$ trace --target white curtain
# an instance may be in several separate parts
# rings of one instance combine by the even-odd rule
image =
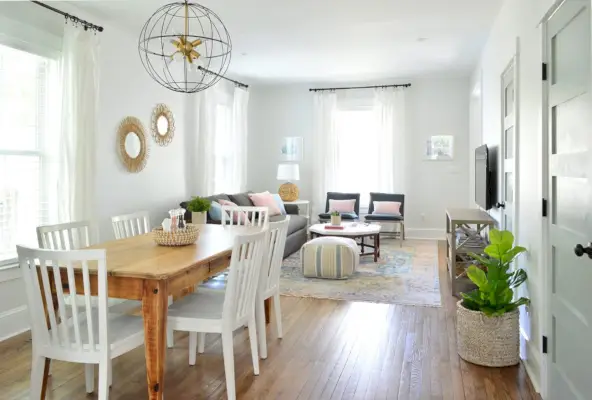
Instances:
[[[87,31],[70,25],[65,25],[62,52],[60,64],[62,92],[61,97],[61,125],[58,188],[59,205],[58,216],[61,222],[80,220],[90,220],[94,218],[95,139],[97,128],[97,112],[99,83],[98,56],[100,35],[95,35],[92,30]]]
[[[378,143],[377,154],[379,166],[377,180],[378,186],[375,191],[389,193],[405,193],[405,167],[406,163],[405,158],[406,151],[405,136],[405,92],[403,88],[394,88],[377,88],[374,92],[374,108],[376,113],[378,133]]]
[[[313,92],[313,184],[312,209],[314,215],[325,212],[326,193],[335,189],[337,183],[336,178],[339,166],[338,139],[335,127],[335,113],[337,109],[337,97],[335,92],[325,91]]]
[[[233,147],[233,157],[231,166],[230,185],[238,192],[246,191],[247,175],[247,161],[248,117],[248,110],[249,92],[243,88],[235,86],[233,93],[231,133],[230,132],[231,139],[229,145]]]
[[[216,93],[214,87],[198,93],[196,107],[198,116],[197,119],[197,128],[193,133],[198,137],[195,141],[196,147],[194,152],[195,156],[192,158],[194,167],[190,174],[196,177],[196,181],[193,187],[196,191],[191,195],[197,195],[206,196],[214,194],[214,179],[216,132]]]
[[[194,157],[191,166],[196,181],[189,186],[194,195],[207,196],[217,194],[214,192],[234,193],[246,190],[247,172],[248,105],[249,95],[248,91],[227,82],[223,81],[197,95],[197,124]]]

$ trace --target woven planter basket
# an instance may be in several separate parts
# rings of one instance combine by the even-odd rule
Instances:
[[[462,300],[457,302],[457,347],[459,356],[463,359],[474,364],[491,367],[502,367],[515,365],[519,363],[519,311],[515,310],[497,317],[489,317],[480,312],[469,310],[461,305]]]
[[[183,246],[192,244],[196,242],[199,236],[200,227],[192,224],[187,224],[186,229],[184,230],[179,230],[172,232],[166,232],[160,227],[154,228],[152,231],[152,235],[154,240],[158,245],[167,246]]]

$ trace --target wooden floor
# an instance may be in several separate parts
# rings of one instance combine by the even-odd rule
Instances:
[[[455,299],[450,296],[444,264],[444,249],[440,245],[440,281],[443,294],[443,308],[435,308],[348,302],[282,297],[284,337],[281,341],[276,338],[272,323],[269,329],[269,358],[260,362],[260,376],[253,377],[248,338],[246,330],[235,335],[235,356],[238,399],[489,399],[538,399],[522,366],[500,369],[478,367],[460,360],[456,353],[455,332]],[[226,399],[223,361],[219,337],[208,335],[205,355],[198,355],[198,363],[193,368],[188,365],[187,334],[176,333],[175,348],[167,352],[167,372],[164,392],[167,399]],[[29,374],[31,353],[30,334],[24,334],[0,343],[0,399],[28,399]],[[114,361],[114,382],[109,399],[143,399],[147,397],[144,357],[144,349],[140,348]],[[90,399],[98,396],[85,394],[83,366],[56,362],[49,383],[49,399]]]

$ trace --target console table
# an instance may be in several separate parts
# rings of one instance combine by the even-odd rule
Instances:
[[[487,245],[487,240],[481,235],[486,228],[493,228],[497,222],[487,213],[479,209],[461,209],[446,209],[447,266],[450,276],[452,294],[458,297],[458,290],[461,286],[465,286],[470,282],[466,276],[466,270],[472,261],[467,253],[476,253],[480,254]]]

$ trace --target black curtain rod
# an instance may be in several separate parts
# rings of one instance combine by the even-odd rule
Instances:
[[[70,21],[74,23],[79,23],[83,26],[85,30],[91,29],[99,32],[103,32],[104,28],[100,26],[96,25],[72,15],[64,12],[55,8],[44,3],[39,1],[35,1],[31,0],[31,2],[63,16],[65,17],[66,21]]]
[[[243,88],[248,89],[248,85],[235,80],[229,78],[223,75],[217,73],[205,68],[198,66],[198,69],[203,71],[207,73],[215,75],[221,78],[231,82],[238,86]]]
[[[412,84],[409,83],[405,84],[400,84],[384,85],[370,86],[348,87],[326,88],[312,88],[308,90],[311,91],[316,92],[319,91],[330,91],[341,90],[362,89],[384,88],[393,87],[402,87],[406,88],[412,86],[410,85]]]

